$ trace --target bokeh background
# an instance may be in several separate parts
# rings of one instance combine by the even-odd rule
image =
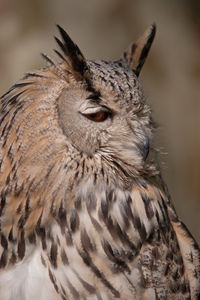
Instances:
[[[162,170],[177,211],[200,244],[200,87],[200,0],[194,0],[109,0],[4,0],[0,0],[0,93],[2,94],[18,79],[26,72],[45,65],[39,54],[45,52],[54,56],[52,49],[56,47],[53,37],[57,32],[54,24],[59,24],[65,28],[74,41],[76,41],[86,57],[92,59],[99,58],[110,60],[119,58],[123,50],[128,46],[130,42],[143,32],[146,27],[154,21],[157,25],[157,35],[150,54],[140,76],[148,101],[152,107],[154,117],[160,126],[156,136],[156,146],[160,151],[160,157]]]

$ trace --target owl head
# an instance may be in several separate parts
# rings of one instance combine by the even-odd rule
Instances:
[[[110,62],[99,60],[92,61],[86,60],[81,52],[62,28],[58,26],[60,32],[63,40],[56,39],[64,55],[56,51],[63,61],[63,71],[71,72],[74,82],[62,90],[57,100],[57,105],[59,118],[59,122],[64,134],[71,142],[75,148],[91,157],[94,156],[100,158],[129,176],[135,175],[144,169],[149,151],[151,134],[152,134],[152,122],[150,114],[150,110],[144,99],[143,93],[138,78],[139,74],[147,56],[155,35],[155,25],[151,25],[138,40],[137,42],[132,44],[119,60]]]
[[[96,168],[103,170],[113,178],[131,179],[143,175],[153,168],[147,159],[149,151],[153,125],[149,106],[146,104],[138,77],[147,56],[155,35],[155,25],[151,25],[137,41],[131,45],[119,60],[109,62],[101,60],[86,60],[81,51],[62,28],[58,27],[62,39],[55,38],[61,50],[55,50],[61,60],[58,64],[46,55],[42,54],[49,64],[46,68],[28,74],[11,88],[2,98],[1,121],[1,142],[2,156],[7,159],[2,165],[5,179],[8,182],[18,178],[15,189],[19,190],[24,183],[20,182],[21,178],[27,178],[38,187],[43,184],[41,178],[48,178],[49,174],[54,166],[64,165],[69,161],[78,161],[78,157],[84,157]]]

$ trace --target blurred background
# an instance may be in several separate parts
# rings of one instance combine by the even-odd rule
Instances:
[[[79,46],[87,58],[111,60],[119,58],[124,49],[144,31],[147,26],[153,22],[157,23],[157,34],[150,54],[140,76],[148,102],[152,107],[154,118],[160,126],[156,136],[156,145],[160,152],[161,168],[177,211],[200,244],[200,87],[200,61],[199,57],[200,49],[200,0],[171,0],[167,1],[161,0],[64,0],[0,0],[0,93],[2,94],[26,72],[44,66],[43,62],[39,54],[44,52],[54,56],[52,49],[56,47],[53,36],[57,34],[55,24],[63,26],[72,38]]]

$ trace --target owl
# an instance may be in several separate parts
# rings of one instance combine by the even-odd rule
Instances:
[[[123,300],[184,299],[200,299],[200,251],[194,239],[175,211],[166,187],[163,181],[156,161],[152,144],[152,138],[155,126],[138,78],[155,36],[155,25],[151,25],[137,41],[131,45],[119,60],[110,62],[99,60],[86,60],[77,46],[59,25],[60,38],[55,39],[61,51],[54,50],[60,58],[58,63],[43,53],[48,66],[38,71],[28,73],[2,96],[2,103],[0,113],[0,281],[0,300],[102,300],[119,299]]]

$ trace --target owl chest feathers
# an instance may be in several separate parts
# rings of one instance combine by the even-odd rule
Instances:
[[[73,205],[67,210],[62,206],[49,225],[37,229],[35,233],[35,240],[30,243],[30,236],[26,243],[26,248],[23,259],[14,266],[10,266],[2,275],[1,282],[0,295],[4,295],[3,300],[12,299],[15,292],[15,299],[106,299],[132,299],[134,294],[135,299],[149,299],[156,299],[157,294],[164,297],[169,292],[165,282],[171,279],[171,274],[167,279],[159,275],[165,273],[168,268],[175,273],[176,270],[183,282],[184,278],[181,262],[177,271],[174,262],[174,257],[178,248],[177,240],[169,223],[164,197],[159,189],[153,188],[149,185],[136,187],[129,191],[99,184],[96,187],[90,179],[75,195]],[[163,264],[163,257],[169,257]],[[160,290],[161,285],[166,286]],[[188,287],[186,282],[186,293]],[[172,250],[168,249],[173,245]]]

